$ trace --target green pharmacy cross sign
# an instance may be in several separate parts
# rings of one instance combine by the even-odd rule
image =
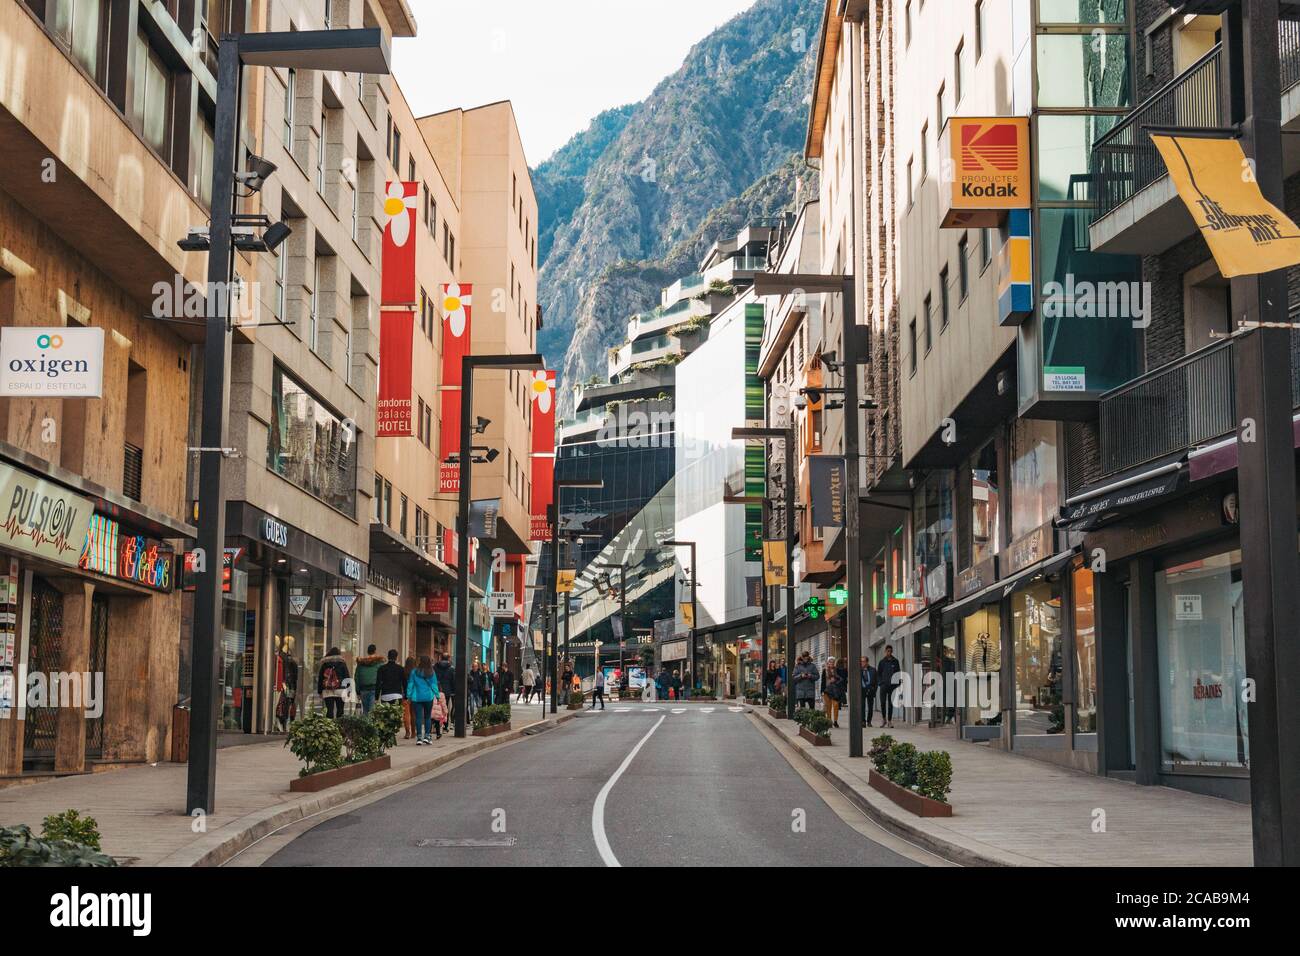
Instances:
[[[838,605],[846,605],[848,597],[848,589],[843,585],[838,585],[830,589],[829,594],[830,598]]]
[[[813,596],[808,599],[806,606],[807,613],[810,619],[816,620],[824,617],[826,610],[826,606],[823,600],[819,597]]]

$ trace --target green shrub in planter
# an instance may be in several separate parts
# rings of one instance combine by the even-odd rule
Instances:
[[[80,845],[96,851],[101,849],[100,834],[97,827],[97,821],[92,817],[82,818],[77,810],[70,809],[58,814],[53,814],[45,817],[42,824],[42,839],[49,842],[62,841]]]
[[[53,840],[37,838],[26,824],[12,827],[0,827],[0,868],[9,867],[117,867],[117,863],[113,858],[86,845],[63,840]]]
[[[872,739],[870,748],[867,755],[878,773],[885,774],[885,764],[888,753],[895,743],[895,739],[890,735],[880,735]]]
[[[378,703],[372,710],[370,716],[379,732],[381,748],[383,753],[397,745],[397,732],[404,728],[404,716],[401,702]]]
[[[832,726],[832,720],[824,713],[817,710],[808,709],[803,712],[808,715],[802,725],[807,728],[810,732],[818,736],[827,736]]]
[[[951,759],[949,753],[944,751],[930,751],[918,754],[915,759],[916,792],[931,799],[946,803],[953,774]]]
[[[782,693],[774,693],[768,696],[768,706],[773,710],[780,712],[786,710],[787,702],[786,696]]]
[[[472,726],[475,731],[491,726],[501,725],[509,722],[511,717],[510,704],[499,704],[483,706],[476,710],[472,720]]]
[[[344,739],[337,723],[322,711],[312,711],[290,724],[285,745],[305,766],[298,772],[300,777],[342,766]]]
[[[343,739],[344,755],[344,764],[358,763],[376,759],[384,754],[379,728],[369,716],[357,713],[344,715],[338,718],[337,724]]]
[[[909,743],[900,743],[892,746],[885,758],[885,774],[895,784],[911,789],[916,782],[916,762],[918,754],[917,748]]]
[[[571,705],[583,705],[585,700],[584,694],[579,691],[574,691],[569,695],[568,702]]]

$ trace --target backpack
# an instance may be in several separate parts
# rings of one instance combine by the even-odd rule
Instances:
[[[327,665],[322,675],[322,681],[323,689],[328,690],[338,690],[342,686],[335,665],[331,663]]]

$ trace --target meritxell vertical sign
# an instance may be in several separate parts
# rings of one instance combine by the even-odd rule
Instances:
[[[845,523],[846,491],[844,459],[838,456],[814,455],[808,457],[810,476],[812,515],[812,525],[819,528],[843,527]]]

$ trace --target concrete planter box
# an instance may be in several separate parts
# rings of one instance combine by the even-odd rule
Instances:
[[[472,736],[479,737],[488,737],[511,730],[511,723],[508,721],[505,723],[490,725],[472,730]]]
[[[1001,739],[1002,729],[1000,725],[967,725],[962,728],[962,735],[964,739],[974,741],[983,741]]]
[[[883,775],[873,769],[869,770],[869,785],[909,812],[921,817],[952,817],[952,808],[950,804],[928,798],[895,784]]]
[[[315,773],[292,780],[289,788],[291,792],[316,792],[391,768],[391,756],[385,756],[361,763],[350,764],[339,768]]]
[[[582,710],[585,705],[583,704],[568,704],[567,709],[572,711],[575,710]]]
[[[799,726],[799,732],[800,736],[811,743],[815,746],[831,746],[832,742],[830,736],[821,736],[813,733],[805,727]]]
[[[772,719],[781,720],[789,719],[785,711],[778,711],[768,707],[768,714]]]

